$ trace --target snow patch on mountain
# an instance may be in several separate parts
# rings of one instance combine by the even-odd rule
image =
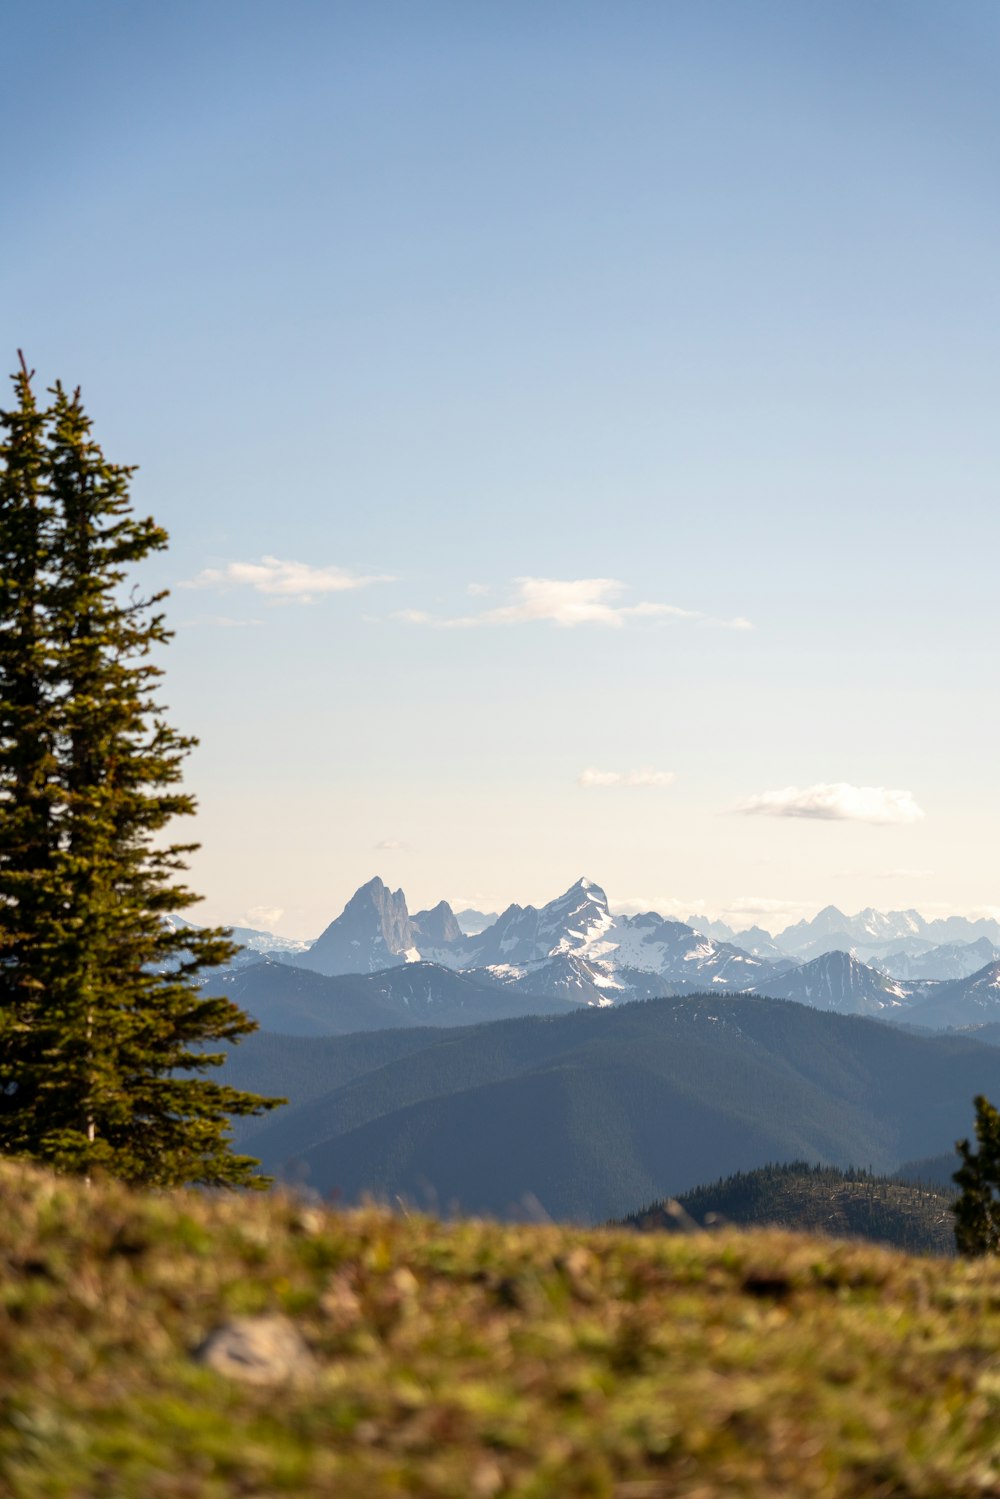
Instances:
[[[937,998],[944,1005],[950,985],[1000,955],[1000,925],[991,919],[944,918],[930,923],[913,910],[883,913],[869,906],[852,917],[830,904],[809,921],[796,922],[774,940],[759,926],[741,934],[741,941],[727,941],[725,923],[684,923],[649,911],[632,916],[611,914],[604,888],[584,877],[542,907],[511,905],[480,932],[465,931],[446,901],[410,916],[402,890],[391,891],[377,878],[362,886],[307,952],[297,943],[272,955],[327,974],[367,974],[427,962],[536,1000],[547,996],[578,1004],[600,1004],[702,990],[751,991],[847,1012],[900,1017]],[[264,934],[255,934],[254,952],[265,950]],[[946,930],[952,941],[935,941]],[[944,1015],[940,1006],[926,1014]]]
[[[886,975],[862,963],[848,952],[834,950],[784,974],[756,986],[754,991],[771,997],[787,999],[842,1013],[871,1015],[898,1009],[909,1001],[909,991]]]

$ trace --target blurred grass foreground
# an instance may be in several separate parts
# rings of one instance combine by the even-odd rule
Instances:
[[[111,1183],[91,1187],[8,1163],[0,1169],[0,1338],[0,1493],[13,1499],[271,1499],[277,1495],[373,1499],[397,1494],[487,1499],[496,1495],[654,1499],[658,1496],[1000,1496],[1000,1261],[949,1261],[770,1229],[675,1236],[393,1216],[377,1209],[332,1213],[282,1196],[137,1194]]]

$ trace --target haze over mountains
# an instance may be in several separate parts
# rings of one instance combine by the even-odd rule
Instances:
[[[569,1005],[611,1005],[634,999],[708,991],[759,993],[846,1013],[873,1015],[933,1028],[981,1023],[1000,1014],[1000,922],[951,916],[928,921],[916,911],[882,913],[870,907],[851,917],[832,906],[773,935],[758,926],[740,934],[720,922],[682,922],[651,912],[625,916],[611,912],[604,889],[585,877],[543,907],[513,905],[491,920],[483,913],[465,912],[465,931],[447,902],[410,914],[404,893],[374,878],[360,888],[312,945],[236,929],[245,947],[235,967],[238,973],[265,965],[254,977],[230,978],[240,1002],[271,1028],[294,1033],[327,1034],[402,1024],[450,1025],[526,1013],[552,1013]],[[314,976],[292,981],[290,965]]]

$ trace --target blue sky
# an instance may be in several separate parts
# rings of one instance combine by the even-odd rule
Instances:
[[[169,528],[173,545],[154,575],[173,589],[166,698],[174,721],[202,737],[188,775],[201,803],[194,880],[206,914],[313,934],[374,871],[421,902],[543,900],[586,871],[622,903],[782,920],[827,903],[969,910],[999,904],[992,853],[1000,833],[995,764],[1000,195],[997,191],[999,12],[991,3],[413,3],[121,3],[39,0],[6,13],[5,182],[0,288],[10,367],[20,344],[41,376],[80,384],[108,455],[140,466],[134,499]]]

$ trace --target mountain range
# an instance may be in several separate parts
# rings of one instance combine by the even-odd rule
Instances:
[[[849,949],[812,952],[825,930],[842,936],[846,917],[830,908],[810,931],[795,924],[796,957],[763,930],[753,934],[755,950],[656,913],[614,914],[601,887],[584,878],[542,907],[512,905],[477,931],[465,930],[445,901],[411,915],[404,894],[375,879],[362,886],[313,944],[269,946],[266,933],[246,931],[240,959],[221,975],[225,989],[262,1027],[228,1053],[223,1074],[233,1086],[287,1097],[290,1104],[270,1117],[234,1121],[234,1140],[282,1179],[353,1202],[369,1194],[443,1211],[602,1221],[713,1178],[789,1159],[941,1177],[947,1190],[953,1141],[968,1130],[973,1094],[1000,1095],[1000,969],[990,930],[940,945],[954,965],[956,952],[987,959],[974,974],[901,979]],[[929,923],[859,913],[860,926],[921,968],[930,953]]]
[[[916,953],[928,951],[936,946],[975,942],[985,937],[994,942],[1000,941],[1000,923],[989,917],[974,919],[957,916],[927,920],[915,910],[882,912],[870,907],[849,917],[835,906],[829,904],[812,918],[789,925],[771,939],[783,955],[802,958],[838,948],[853,949],[869,956],[882,956],[897,951]],[[727,927],[722,935],[739,940]]]
[[[363,885],[308,950],[294,956],[299,965],[329,975],[375,971],[424,959],[457,970],[483,973],[488,981],[514,984],[526,981],[537,990],[536,977],[548,988],[555,974],[563,987],[578,987],[577,979],[611,991],[623,988],[617,973],[624,969],[703,987],[706,981],[732,988],[747,988],[754,977],[770,971],[772,965],[734,945],[696,932],[690,925],[649,913],[633,916],[612,915],[605,892],[595,882],[582,878],[560,896],[541,907],[512,905],[475,935],[463,932],[446,902],[410,917],[402,890],[392,891],[378,877]],[[570,959],[582,960],[587,969],[565,963]]]
[[[870,908],[850,918],[832,906],[774,936],[757,927],[739,935],[718,922],[702,923],[706,930],[650,912],[631,915],[612,914],[604,889],[585,878],[542,907],[512,905],[477,931],[465,930],[446,901],[411,915],[404,894],[375,878],[363,885],[313,944],[267,941],[267,933],[236,931],[245,944],[235,971],[265,967],[241,988],[240,1002],[271,1028],[325,1034],[402,1024],[460,1024],[518,1013],[550,1013],[571,1005],[607,1006],[629,1000],[701,991],[754,992],[842,1012],[876,1015],[933,1029],[981,1022],[1000,1012],[1000,925],[990,919],[949,918],[928,922],[915,911],[881,913]],[[344,980],[321,998],[316,978]],[[292,979],[291,968],[314,977]]]

